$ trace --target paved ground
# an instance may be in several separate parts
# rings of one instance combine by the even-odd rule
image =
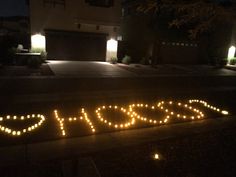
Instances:
[[[208,66],[184,66],[168,65],[151,68],[148,66],[132,65],[128,66],[124,65],[113,65],[97,62],[88,64],[81,62],[66,62],[62,65],[63,62],[50,61],[49,65],[55,74],[55,76],[13,77],[4,77],[0,78],[0,112],[9,112],[7,113],[52,109],[56,107],[68,108],[71,107],[75,110],[82,106],[99,105],[102,103],[129,103],[135,101],[146,100],[151,101],[159,99],[177,99],[202,98],[210,101],[226,108],[230,108],[230,111],[235,111],[236,89],[236,71],[224,69],[219,69]],[[135,146],[139,143],[145,143],[186,136],[191,136],[199,133],[203,135],[208,131],[223,131],[228,128],[235,129],[235,118],[230,119],[221,119],[201,121],[193,123],[175,124],[168,126],[141,129],[104,134],[77,138],[65,139],[54,141],[25,145],[23,145],[0,148],[2,166],[14,163],[37,162],[40,160],[75,158],[78,156],[87,158],[86,153],[95,153],[108,150],[119,149],[122,147],[131,147]],[[90,162],[89,165],[85,165],[82,169],[87,169],[91,164]],[[108,165],[103,165],[101,168],[111,167]],[[137,160],[132,157],[132,161]],[[187,145],[183,142],[183,146]],[[93,170],[97,168],[93,166]]]
[[[188,76],[200,75],[204,76],[205,75],[231,76],[236,76],[236,72],[228,69],[224,69],[216,68],[212,66],[202,65],[188,65],[184,66],[176,65],[160,65],[153,67],[147,65],[133,64],[128,65],[120,64],[112,64],[105,62],[94,62],[72,61],[58,61],[48,60],[48,64],[57,77],[93,77],[97,78],[106,77],[149,77],[163,76],[167,76],[176,75],[174,76],[183,75],[190,75]]]
[[[18,145],[17,146],[3,147],[0,148],[0,166],[29,162],[35,162],[51,160],[56,159],[71,158],[74,156],[81,156],[85,154],[93,153],[110,149],[119,148],[158,141],[168,139],[177,138],[175,137],[191,136],[195,134],[203,134],[206,132],[219,131],[224,129],[235,128],[236,124],[235,125],[236,117],[226,117],[224,118],[210,119],[178,124],[173,124],[166,126],[159,126],[150,128],[130,130],[111,133],[102,134],[76,138],[70,138],[39,143]]]
[[[48,61],[48,64],[56,76],[63,77],[99,77],[130,77],[135,76],[135,74],[120,68],[115,65],[105,62],[93,62],[73,61],[56,61],[50,60],[52,61]]]
[[[150,66],[136,65],[132,64],[128,66],[122,64],[114,65],[107,63],[97,62],[53,61],[49,61],[49,65],[55,74],[55,76],[6,77],[0,77],[0,96],[3,105],[6,102],[21,102],[34,100],[39,102],[45,100],[49,101],[52,100],[56,101],[63,100],[71,100],[79,98],[90,99],[101,99],[127,95],[132,96],[147,94],[150,92],[155,92],[159,95],[167,94],[182,91],[183,92],[189,92],[202,91],[212,89],[233,89],[236,85],[236,71],[225,69],[219,69],[208,66],[185,66],[169,65],[157,66],[157,68],[151,68]]]

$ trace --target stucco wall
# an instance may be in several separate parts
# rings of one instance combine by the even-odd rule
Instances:
[[[111,37],[115,36],[119,33],[119,29],[121,17],[121,0],[114,0],[114,6],[109,8],[101,7],[95,7],[91,6],[84,1],[86,0],[65,0],[66,5],[65,8],[61,5],[57,5],[54,7],[48,4],[44,5],[43,0],[30,0],[30,12],[31,30],[31,34],[40,33],[44,34],[44,29],[50,29],[70,31],[80,31],[102,33],[108,33]],[[99,25],[99,29],[97,29],[97,25]]]

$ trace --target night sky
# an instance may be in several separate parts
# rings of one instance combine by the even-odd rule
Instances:
[[[25,0],[0,0],[0,16],[4,17],[7,16],[27,16],[28,14],[28,8],[25,2]]]

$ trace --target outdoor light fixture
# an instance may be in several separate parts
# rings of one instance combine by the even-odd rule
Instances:
[[[31,48],[34,50],[45,51],[46,45],[46,41],[45,36],[44,36],[40,34],[34,34],[36,35],[32,35],[31,38]]]
[[[228,59],[233,59],[234,58],[236,49],[235,46],[231,46],[228,51]]]
[[[115,40],[113,39],[111,39],[107,41],[107,51],[113,52],[117,52],[118,42]]]
[[[108,61],[112,58],[117,58],[117,56],[118,42],[116,40],[112,39],[111,39],[107,41],[107,47],[106,58]]]

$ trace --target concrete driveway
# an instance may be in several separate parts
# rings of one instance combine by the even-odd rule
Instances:
[[[128,65],[120,64],[111,64],[106,62],[84,61],[64,61],[48,60],[48,64],[56,76],[61,77],[79,77],[104,78],[108,78],[117,77],[121,78],[130,77],[145,77],[168,76],[236,76],[236,71],[223,68],[217,68],[213,66],[203,65],[159,65],[155,67],[151,67],[147,65],[133,64]]]
[[[48,60],[48,64],[56,76],[73,77],[122,77],[131,77],[136,75],[135,73],[128,71],[117,66],[106,62],[80,61],[64,61]]]

